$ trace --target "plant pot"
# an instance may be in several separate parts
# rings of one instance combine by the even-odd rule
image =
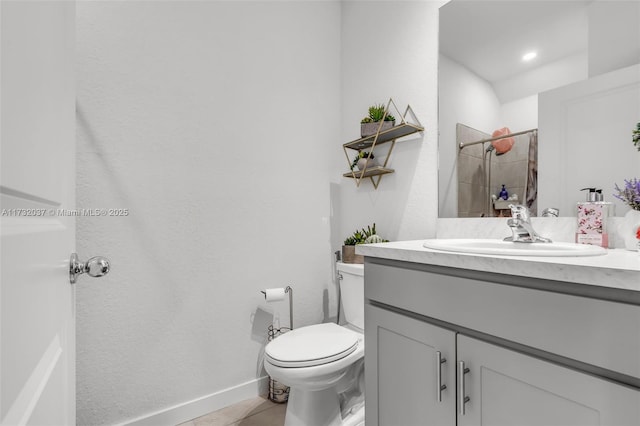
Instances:
[[[637,251],[638,249],[638,240],[636,237],[636,233],[640,225],[640,211],[635,210],[631,210],[626,213],[621,222],[618,228],[618,232],[624,241],[626,250]]]
[[[363,264],[364,262],[364,256],[355,254],[355,247],[357,246],[351,245],[342,245],[342,263]]]
[[[365,166],[369,168],[371,168],[377,166],[377,163],[375,159],[371,159],[367,160],[367,158],[362,158],[358,160],[357,165],[358,170],[361,171],[365,169]]]
[[[380,122],[372,122],[370,123],[361,123],[361,137],[365,137],[373,135],[377,133]],[[387,130],[391,128],[395,125],[395,121],[383,121],[381,131]]]

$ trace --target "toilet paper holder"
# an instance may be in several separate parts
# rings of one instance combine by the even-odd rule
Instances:
[[[264,296],[267,302],[279,301],[284,299],[284,295],[288,293],[289,297],[289,310],[290,318],[289,327],[283,327],[275,328],[273,324],[268,326],[268,341],[271,341],[282,334],[293,329],[293,300],[292,295],[293,291],[291,287],[287,286],[286,288],[276,288],[261,290],[261,292]],[[284,403],[288,401],[290,391],[290,387],[270,377],[269,380],[269,400],[270,400],[276,403]]]
[[[292,287],[288,286],[284,288],[284,293],[289,295],[289,312],[290,316],[289,329],[293,331],[293,298],[292,294],[293,292]],[[267,299],[267,290],[282,290],[280,289],[268,289],[266,290],[261,290],[261,292],[264,296],[266,301],[271,301]],[[273,337],[275,336],[271,336],[269,337]],[[275,299],[278,300],[280,299]]]

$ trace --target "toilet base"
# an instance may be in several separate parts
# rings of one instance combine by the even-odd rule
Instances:
[[[342,418],[338,395],[336,393],[334,388],[330,388],[318,391],[310,391],[302,389],[295,389],[291,388],[285,418],[285,426],[364,426],[364,405],[355,408],[344,418]]]
[[[351,411],[348,416],[342,420],[342,426],[364,426],[365,424],[364,419],[365,421],[365,408],[363,404],[359,409]]]
[[[297,388],[291,388],[285,418],[285,426],[315,425],[330,426],[343,426],[338,396],[334,388],[313,391]]]

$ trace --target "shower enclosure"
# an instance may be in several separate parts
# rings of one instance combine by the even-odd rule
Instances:
[[[456,138],[458,147],[457,160],[458,192],[458,217],[492,217],[509,215],[508,203],[525,204],[535,216],[537,212],[537,128],[493,137],[489,134],[459,123],[456,127]],[[513,145],[499,155],[494,146],[498,142],[507,138],[513,138]],[[503,184],[511,199],[507,201],[498,198]]]

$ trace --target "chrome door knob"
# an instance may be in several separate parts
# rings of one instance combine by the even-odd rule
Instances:
[[[80,262],[76,253],[72,253],[70,260],[70,265],[69,269],[70,279],[70,283],[73,284],[76,282],[78,276],[85,273],[92,277],[101,277],[107,274],[110,269],[110,264],[108,259],[99,256],[91,258],[85,262]]]

